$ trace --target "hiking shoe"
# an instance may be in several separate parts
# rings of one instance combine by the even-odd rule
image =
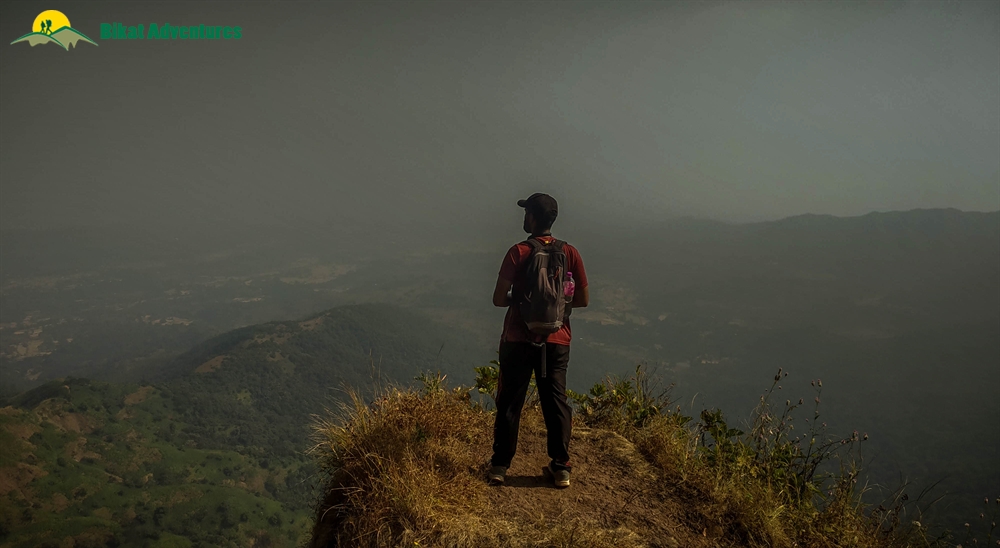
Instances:
[[[570,486],[570,474],[569,470],[561,469],[554,469],[551,462],[545,468],[546,473],[552,478],[553,482],[556,487],[565,488]]]
[[[507,470],[507,467],[499,466],[492,466],[487,474],[487,478],[490,484],[498,485],[504,483]]]

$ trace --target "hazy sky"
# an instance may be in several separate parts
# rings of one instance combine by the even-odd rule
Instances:
[[[570,225],[615,217],[639,221],[687,214],[731,221],[770,219],[809,212],[842,215],[923,207],[1000,210],[1000,2],[938,2],[809,3],[553,2],[285,3],[63,3],[73,27],[98,42],[73,48],[9,43],[28,32],[44,4],[0,3],[0,227],[59,226],[117,221],[172,223],[291,223],[336,218],[376,224],[392,219],[414,227],[452,223],[459,229],[520,222],[514,201],[538,190],[555,195]],[[241,26],[242,39],[222,41],[101,40],[103,23]]]

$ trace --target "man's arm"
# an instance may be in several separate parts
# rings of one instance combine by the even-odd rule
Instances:
[[[510,300],[507,295],[512,286],[512,282],[508,281],[501,277],[498,277],[493,296],[493,304],[497,307],[506,307],[510,305]]]
[[[589,286],[586,286],[579,290],[576,290],[573,296],[573,299],[571,304],[573,308],[581,308],[589,306]]]

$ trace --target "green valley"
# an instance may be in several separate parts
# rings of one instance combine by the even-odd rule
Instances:
[[[337,308],[297,322],[272,322],[240,329],[206,341],[173,361],[153,385],[116,384],[71,377],[50,382],[10,399],[0,413],[0,547],[64,546],[71,537],[76,546],[295,546],[308,536],[313,503],[318,499],[315,466],[308,454],[311,417],[336,404],[342,388],[414,377],[428,371],[471,374],[472,360],[459,335],[399,308],[373,305]]]

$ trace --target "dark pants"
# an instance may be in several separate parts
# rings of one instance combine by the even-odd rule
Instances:
[[[497,410],[494,433],[492,465],[509,467],[516,450],[520,418],[532,374],[535,373],[536,384],[547,432],[547,450],[555,469],[570,469],[569,445],[571,434],[571,408],[566,397],[566,375],[570,349],[568,345],[545,344],[545,375],[541,375],[542,357],[542,347],[537,347],[527,342],[504,342],[500,345],[498,394],[496,401]]]

